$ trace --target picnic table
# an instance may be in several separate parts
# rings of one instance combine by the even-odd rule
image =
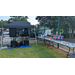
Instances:
[[[46,40],[47,41],[50,43],[48,44],[49,46],[51,41],[52,43],[53,48],[54,47],[54,43],[52,42],[56,42],[55,43],[63,45],[69,48],[68,54],[67,52],[66,58],[68,56],[69,56],[70,51],[71,49],[70,48],[73,48],[73,53],[74,51],[75,43],[73,43],[65,41],[58,40],[50,39],[46,37],[42,37],[38,36],[38,39],[43,39],[45,44],[46,44]]]

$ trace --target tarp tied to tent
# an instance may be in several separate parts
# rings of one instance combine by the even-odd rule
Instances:
[[[10,23],[6,25],[3,25],[3,28],[33,28],[35,27],[29,24],[30,23],[26,23],[22,21],[15,21],[17,22]]]

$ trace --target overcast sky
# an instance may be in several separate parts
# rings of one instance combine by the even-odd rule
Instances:
[[[38,24],[38,22],[39,21],[35,20],[36,16],[27,16],[29,17],[28,21],[31,22],[32,25]],[[3,19],[3,20],[7,20],[11,17],[9,16],[0,16],[0,20]]]

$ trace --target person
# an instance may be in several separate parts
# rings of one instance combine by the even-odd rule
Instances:
[[[0,30],[0,34],[1,36],[2,31],[1,27]]]
[[[25,29],[23,29],[23,37],[25,34],[24,33]],[[24,41],[26,39],[24,36]]]
[[[24,41],[26,39],[24,36]]]
[[[19,33],[20,36],[23,36],[24,35],[24,31],[26,30],[22,29]]]
[[[23,33],[25,31],[23,28]]]
[[[19,33],[20,37],[22,34],[22,29]]]
[[[25,29],[22,30],[22,34],[24,37],[25,34],[24,33]]]

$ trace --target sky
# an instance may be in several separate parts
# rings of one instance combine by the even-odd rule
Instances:
[[[38,22],[39,21],[35,20],[36,16],[27,16],[29,17],[28,21],[33,25],[38,24]],[[3,19],[3,20],[7,20],[11,17],[9,16],[0,16],[0,20]]]

